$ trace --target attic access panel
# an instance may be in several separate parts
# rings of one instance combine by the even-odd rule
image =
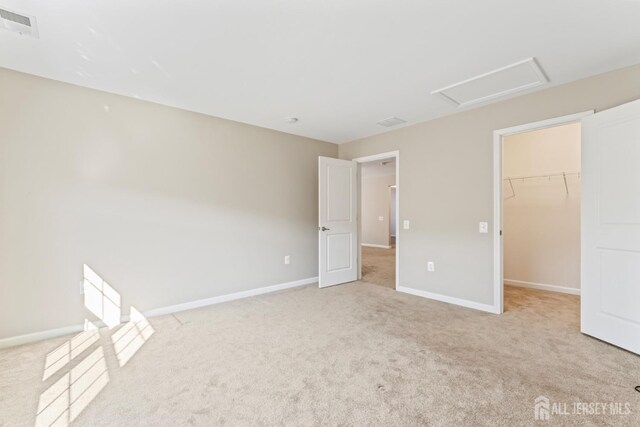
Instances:
[[[464,107],[489,101],[497,98],[543,85],[548,83],[548,79],[533,57],[504,67],[432,92],[433,94],[458,107]]]

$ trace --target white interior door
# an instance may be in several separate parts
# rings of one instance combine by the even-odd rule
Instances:
[[[357,181],[357,166],[355,162],[319,156],[319,287],[325,287],[357,280]]]
[[[640,354],[640,100],[583,118],[582,137],[582,260],[581,329],[584,333],[636,353]]]

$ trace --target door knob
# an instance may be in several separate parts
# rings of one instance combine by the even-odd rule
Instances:
[[[319,227],[319,230],[323,231],[327,231],[330,230],[330,229],[323,226],[324,227]]]

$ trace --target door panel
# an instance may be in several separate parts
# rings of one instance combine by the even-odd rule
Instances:
[[[348,269],[352,267],[351,262],[351,255],[352,241],[350,233],[343,233],[339,234],[327,234],[327,253],[331,255],[327,259],[327,271],[332,272],[344,269]]]
[[[600,170],[607,171],[600,176],[599,186],[600,214],[602,223],[613,224],[640,224],[640,197],[629,197],[640,194],[640,175],[638,171],[640,155],[640,118],[623,121],[605,126],[600,131],[600,139],[603,143],[598,144],[600,159]]]
[[[587,117],[583,119],[582,176],[582,259],[581,326],[582,332],[631,351],[640,354],[640,166],[640,100]]]
[[[609,279],[600,283],[601,288],[608,285],[607,292],[602,293],[600,308],[602,313],[640,324],[640,282],[634,281],[634,278],[640,277],[640,252],[635,252],[606,249],[600,249],[600,265],[602,277]]]
[[[324,287],[357,280],[357,222],[356,218],[357,200],[357,191],[356,182],[357,166],[355,162],[323,157],[319,157],[319,286]]]
[[[327,191],[326,206],[326,221],[330,222],[345,221],[347,222],[352,220],[352,211],[351,194],[352,184],[350,164],[347,166],[339,166],[328,164],[326,174]]]

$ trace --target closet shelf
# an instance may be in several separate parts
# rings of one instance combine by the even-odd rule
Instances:
[[[512,195],[509,197],[515,197],[516,195],[513,184],[513,181],[519,181],[524,182],[525,180],[538,179],[546,179],[550,180],[553,178],[563,178],[566,193],[568,196],[569,192],[567,181],[567,177],[576,176],[580,179],[581,172],[561,172],[559,173],[540,175],[522,176],[510,177],[504,178],[503,181],[508,181],[512,192]]]

